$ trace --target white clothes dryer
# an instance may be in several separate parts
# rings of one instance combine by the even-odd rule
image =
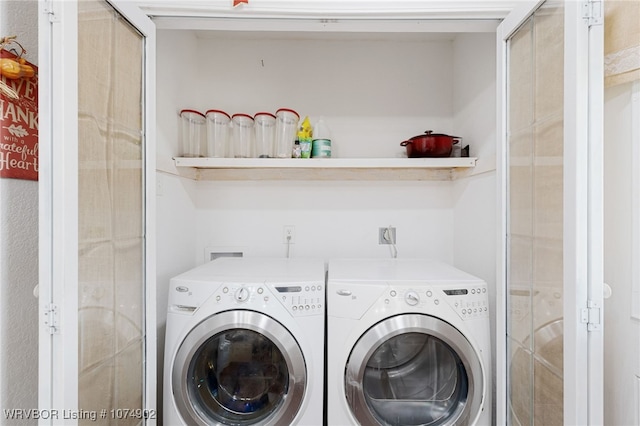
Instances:
[[[435,260],[409,259],[341,259],[329,261],[327,287],[327,425],[489,425],[491,421],[491,347],[487,287],[484,281],[449,265]]]
[[[323,421],[324,336],[325,322],[325,264],[323,260],[291,259],[220,258],[174,277],[170,282],[166,328],[164,375],[164,424],[168,426],[185,425],[321,425]]]

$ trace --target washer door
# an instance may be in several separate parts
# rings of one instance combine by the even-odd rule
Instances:
[[[430,316],[417,314],[403,314],[384,320],[370,328],[355,344],[348,359],[345,371],[345,392],[351,411],[361,425],[466,425],[473,421],[481,409],[483,396],[484,378],[479,356],[462,333],[445,321]]]
[[[187,424],[209,425],[216,424],[228,425],[281,424],[290,424],[298,412],[305,392],[307,376],[303,354],[297,342],[288,330],[273,318],[257,312],[241,310],[233,310],[215,314],[198,324],[185,338],[177,351],[172,370],[172,390],[178,411]]]

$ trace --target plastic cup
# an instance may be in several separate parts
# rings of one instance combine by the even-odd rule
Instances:
[[[185,109],[180,112],[181,132],[182,156],[187,157],[198,157],[202,155],[201,150],[206,129],[206,122],[205,115],[195,110]]]
[[[290,109],[282,108],[276,111],[276,123],[275,146],[275,156],[279,158],[291,158],[295,137],[297,133],[300,116],[296,111]]]
[[[276,116],[267,112],[259,112],[254,115],[255,142],[256,152],[256,156],[260,158],[269,158],[274,157],[275,149],[274,144],[275,138]]]
[[[226,112],[219,110],[209,110],[206,112],[207,134],[207,157],[226,157],[228,149],[228,142],[231,117]]]
[[[249,158],[253,157],[254,133],[254,119],[249,115],[240,113],[232,115],[233,131],[233,136],[234,140],[233,147],[233,155],[237,158]]]

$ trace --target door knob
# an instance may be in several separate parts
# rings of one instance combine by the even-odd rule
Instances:
[[[606,283],[603,283],[603,298],[606,299],[610,298],[612,294],[612,290],[610,286]]]

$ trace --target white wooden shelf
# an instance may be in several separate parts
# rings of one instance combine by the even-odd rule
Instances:
[[[282,179],[315,180],[452,180],[461,175],[465,175],[476,166],[477,157],[435,158],[320,158],[298,159],[256,158],[201,158],[177,157],[173,160],[181,175],[198,180],[278,180]]]

